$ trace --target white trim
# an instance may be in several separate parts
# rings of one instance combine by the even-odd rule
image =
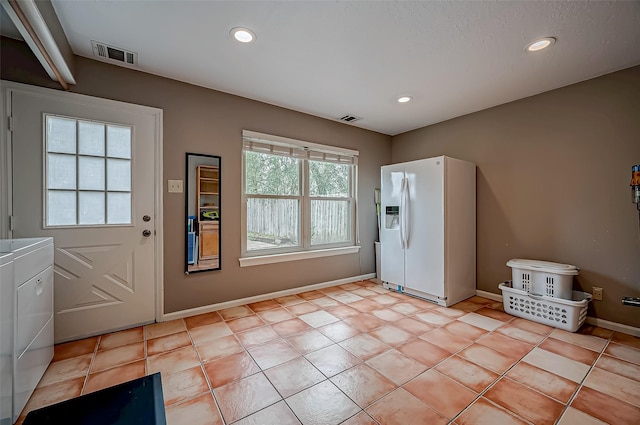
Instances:
[[[131,325],[126,325],[128,326],[114,328],[103,332],[100,334],[103,335],[110,333],[117,332],[122,330],[126,330],[141,326],[150,325],[155,323],[158,321],[145,321],[147,322],[142,322]],[[55,345],[73,341],[77,341],[83,339],[96,336],[97,335],[93,332],[83,334],[75,335],[71,337],[58,340],[55,340]]]
[[[0,238],[10,238],[9,227],[9,217],[11,194],[11,152],[9,148],[10,134],[8,122],[9,118],[10,98],[7,91],[2,89],[0,95]]]
[[[155,315],[157,323],[163,321],[164,311],[164,235],[163,204],[164,200],[163,196],[164,192],[163,161],[163,110],[158,108],[156,113],[155,144],[154,148],[155,164],[154,174],[155,176],[155,182],[154,186],[155,190],[154,202],[155,224],[155,272],[156,286],[155,299],[156,303],[155,308]]]
[[[375,272],[367,274],[304,286],[254,296],[245,298],[218,303],[164,314],[164,320],[168,321],[192,316],[200,314],[208,313],[219,310],[276,298],[329,287],[375,278]]]
[[[164,314],[164,289],[163,226],[163,109],[89,96],[75,93],[61,91],[2,80],[0,80],[0,89],[7,98],[7,109],[2,116],[1,120],[6,120],[11,111],[11,92],[19,92],[37,95],[55,100],[62,99],[68,102],[73,102],[85,105],[105,107],[105,104],[116,105],[119,110],[148,115],[154,117],[155,124],[154,145],[154,155],[155,163],[154,167],[155,187],[154,205],[155,219],[155,246],[154,288],[155,294],[154,307],[156,321],[162,321]],[[0,135],[0,147],[6,148],[9,134],[3,131]],[[12,173],[10,160],[8,160],[6,173],[11,177]],[[9,198],[8,213],[12,213],[12,206]],[[0,220],[0,226],[7,225]]]
[[[587,316],[586,323],[592,325],[607,329],[616,331],[635,336],[640,338],[640,328],[627,325],[602,319]]]
[[[476,295],[485,298],[501,302],[503,301],[502,295],[489,292],[480,290],[476,290]]]
[[[593,317],[587,316],[585,323],[603,328],[628,334],[635,336],[640,337],[640,328],[636,327],[606,320]],[[502,296],[497,294],[480,290],[476,290],[476,295],[482,297],[490,299],[496,301],[502,302],[503,300]]]
[[[316,258],[339,255],[353,254],[359,252],[361,246],[350,246],[344,247],[306,251],[288,253],[267,255],[251,257],[239,258],[240,267],[245,267],[268,264]]]

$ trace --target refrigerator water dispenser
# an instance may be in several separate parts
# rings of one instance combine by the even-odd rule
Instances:
[[[395,229],[399,228],[399,206],[387,206],[385,213],[385,229]]]

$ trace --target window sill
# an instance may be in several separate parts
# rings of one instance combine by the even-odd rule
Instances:
[[[358,253],[360,249],[360,246],[351,246],[347,247],[324,249],[290,253],[278,254],[250,257],[239,258],[240,267],[245,267],[268,264],[316,258],[348,254]]]

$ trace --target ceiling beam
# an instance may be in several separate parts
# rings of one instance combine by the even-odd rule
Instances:
[[[58,81],[64,90],[69,90],[69,84],[75,84],[75,79],[71,71],[69,64],[65,60],[47,24],[35,3],[35,0],[0,0],[0,2],[24,39],[43,66],[48,75],[53,79]]]

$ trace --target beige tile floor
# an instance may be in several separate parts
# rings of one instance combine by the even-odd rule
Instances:
[[[577,333],[566,332],[505,314],[500,303],[475,296],[448,309],[386,290],[367,280],[128,330],[55,346],[55,357],[23,412],[22,420],[28,411],[156,372],[161,372],[168,424],[312,425],[419,424],[561,424],[640,424],[640,338],[586,325]]]

